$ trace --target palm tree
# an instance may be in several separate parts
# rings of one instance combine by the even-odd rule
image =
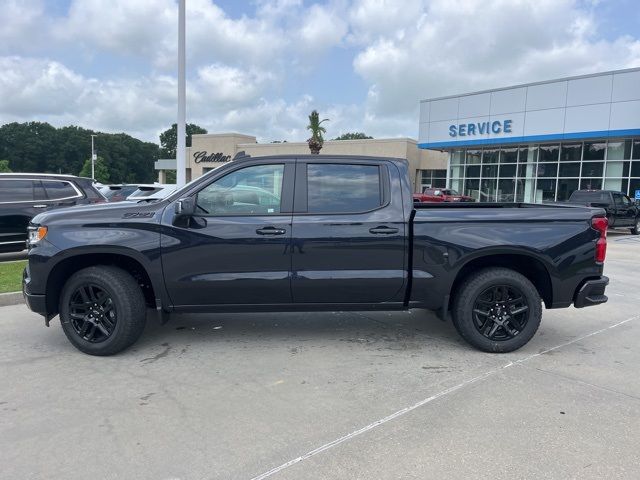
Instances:
[[[319,120],[319,115],[317,111],[313,110],[309,116],[309,124],[306,128],[311,131],[312,135],[307,141],[309,145],[310,150],[312,154],[319,154],[321,148],[322,148],[324,140],[322,134],[327,132],[326,130],[321,124],[326,121],[330,121],[327,119]]]

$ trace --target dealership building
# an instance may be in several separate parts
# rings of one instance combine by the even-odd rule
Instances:
[[[421,102],[418,148],[442,152],[447,156],[447,186],[481,201],[502,201],[541,202],[566,200],[573,191],[580,189],[605,189],[621,191],[633,197],[640,188],[640,68],[636,68],[527,84],[447,97],[428,99]]]
[[[320,155],[354,155],[375,156],[408,159],[409,169],[414,190],[419,191],[426,187],[444,187],[446,183],[447,153],[438,151],[419,149],[416,140],[408,138],[389,138],[383,139],[339,140],[325,141]],[[192,145],[186,149],[186,177],[187,181],[198,177],[224,163],[232,161],[237,154],[242,152],[253,157],[276,155],[301,155],[310,153],[307,142],[257,143],[256,137],[237,133],[226,133],[224,134],[197,134],[192,136]],[[166,170],[176,170],[176,159],[163,159],[155,162],[159,183],[166,183]]]

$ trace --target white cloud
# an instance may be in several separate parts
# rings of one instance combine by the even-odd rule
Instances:
[[[259,140],[306,140],[307,115],[313,107],[330,119],[327,138],[358,129],[374,136],[416,136],[418,101],[424,98],[618,68],[640,66],[640,41],[637,34],[610,39],[599,31],[601,19],[593,12],[598,2],[579,0],[403,0],[334,0],[313,4],[299,0],[256,0],[245,14],[233,17],[209,0],[188,0],[187,9],[188,121],[200,124],[212,132],[234,130],[259,136]],[[176,76],[177,4],[175,0],[73,0],[68,11],[52,14],[45,0],[5,0],[0,12],[0,88],[0,118],[4,121],[44,120],[59,125],[71,123],[107,131],[124,131],[156,142],[158,133],[176,120]],[[327,91],[313,76],[332,62],[332,53],[339,53],[341,64],[332,74],[345,76],[345,84],[354,89],[353,75],[358,75],[366,92],[352,92],[354,101],[342,91]],[[352,71],[344,71],[345,53],[353,58]],[[285,90],[292,84],[296,94]]]
[[[408,24],[404,18],[398,25],[406,25],[399,34],[395,10],[390,10],[390,34],[381,31],[385,1],[365,0],[354,5],[351,15],[359,30],[370,34],[357,36],[363,47],[354,60],[354,68],[369,85],[367,104],[369,114],[378,117],[411,115],[415,118],[419,99],[571,75],[640,65],[640,40],[626,36],[611,42],[598,36],[597,25],[589,10],[582,9],[577,2],[569,0],[486,0],[481,2],[469,0],[453,3],[448,0],[412,3],[414,20]]]
[[[76,42],[89,50],[96,49],[125,56],[134,55],[153,57],[166,48],[165,40],[167,33],[176,29],[177,20],[175,2],[171,0],[137,0],[133,1],[119,0],[74,0],[70,5],[67,17],[61,20],[54,28],[55,37],[67,42]]]
[[[341,44],[343,39],[348,31],[348,25],[345,19],[341,18],[339,11],[336,9],[315,4],[310,7],[303,15],[303,22],[298,33],[302,43],[299,47],[308,54],[325,51],[333,47]]]
[[[0,8],[0,53],[11,54],[33,51],[47,41],[47,34],[49,27],[49,20],[45,17],[43,0],[4,0]]]
[[[197,83],[202,94],[206,96],[207,100],[217,105],[218,107],[233,106],[239,104],[249,104],[258,100],[265,91],[275,83],[276,77],[273,73],[256,69],[244,70],[220,64],[213,64],[199,68]]]
[[[33,115],[54,115],[59,112],[77,105],[77,97],[75,93],[83,84],[83,78],[56,61],[29,59],[13,56],[11,57],[0,57],[0,72],[0,112],[11,112],[14,116],[25,117]]]

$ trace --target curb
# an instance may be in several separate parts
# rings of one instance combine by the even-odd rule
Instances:
[[[19,292],[0,293],[0,307],[15,305],[19,304],[24,303],[24,298],[22,292],[18,291]]]

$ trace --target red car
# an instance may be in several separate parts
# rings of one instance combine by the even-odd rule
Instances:
[[[436,188],[425,188],[423,193],[413,193],[413,201],[417,203],[432,202],[474,202],[475,200],[471,197],[459,194],[456,190]]]

